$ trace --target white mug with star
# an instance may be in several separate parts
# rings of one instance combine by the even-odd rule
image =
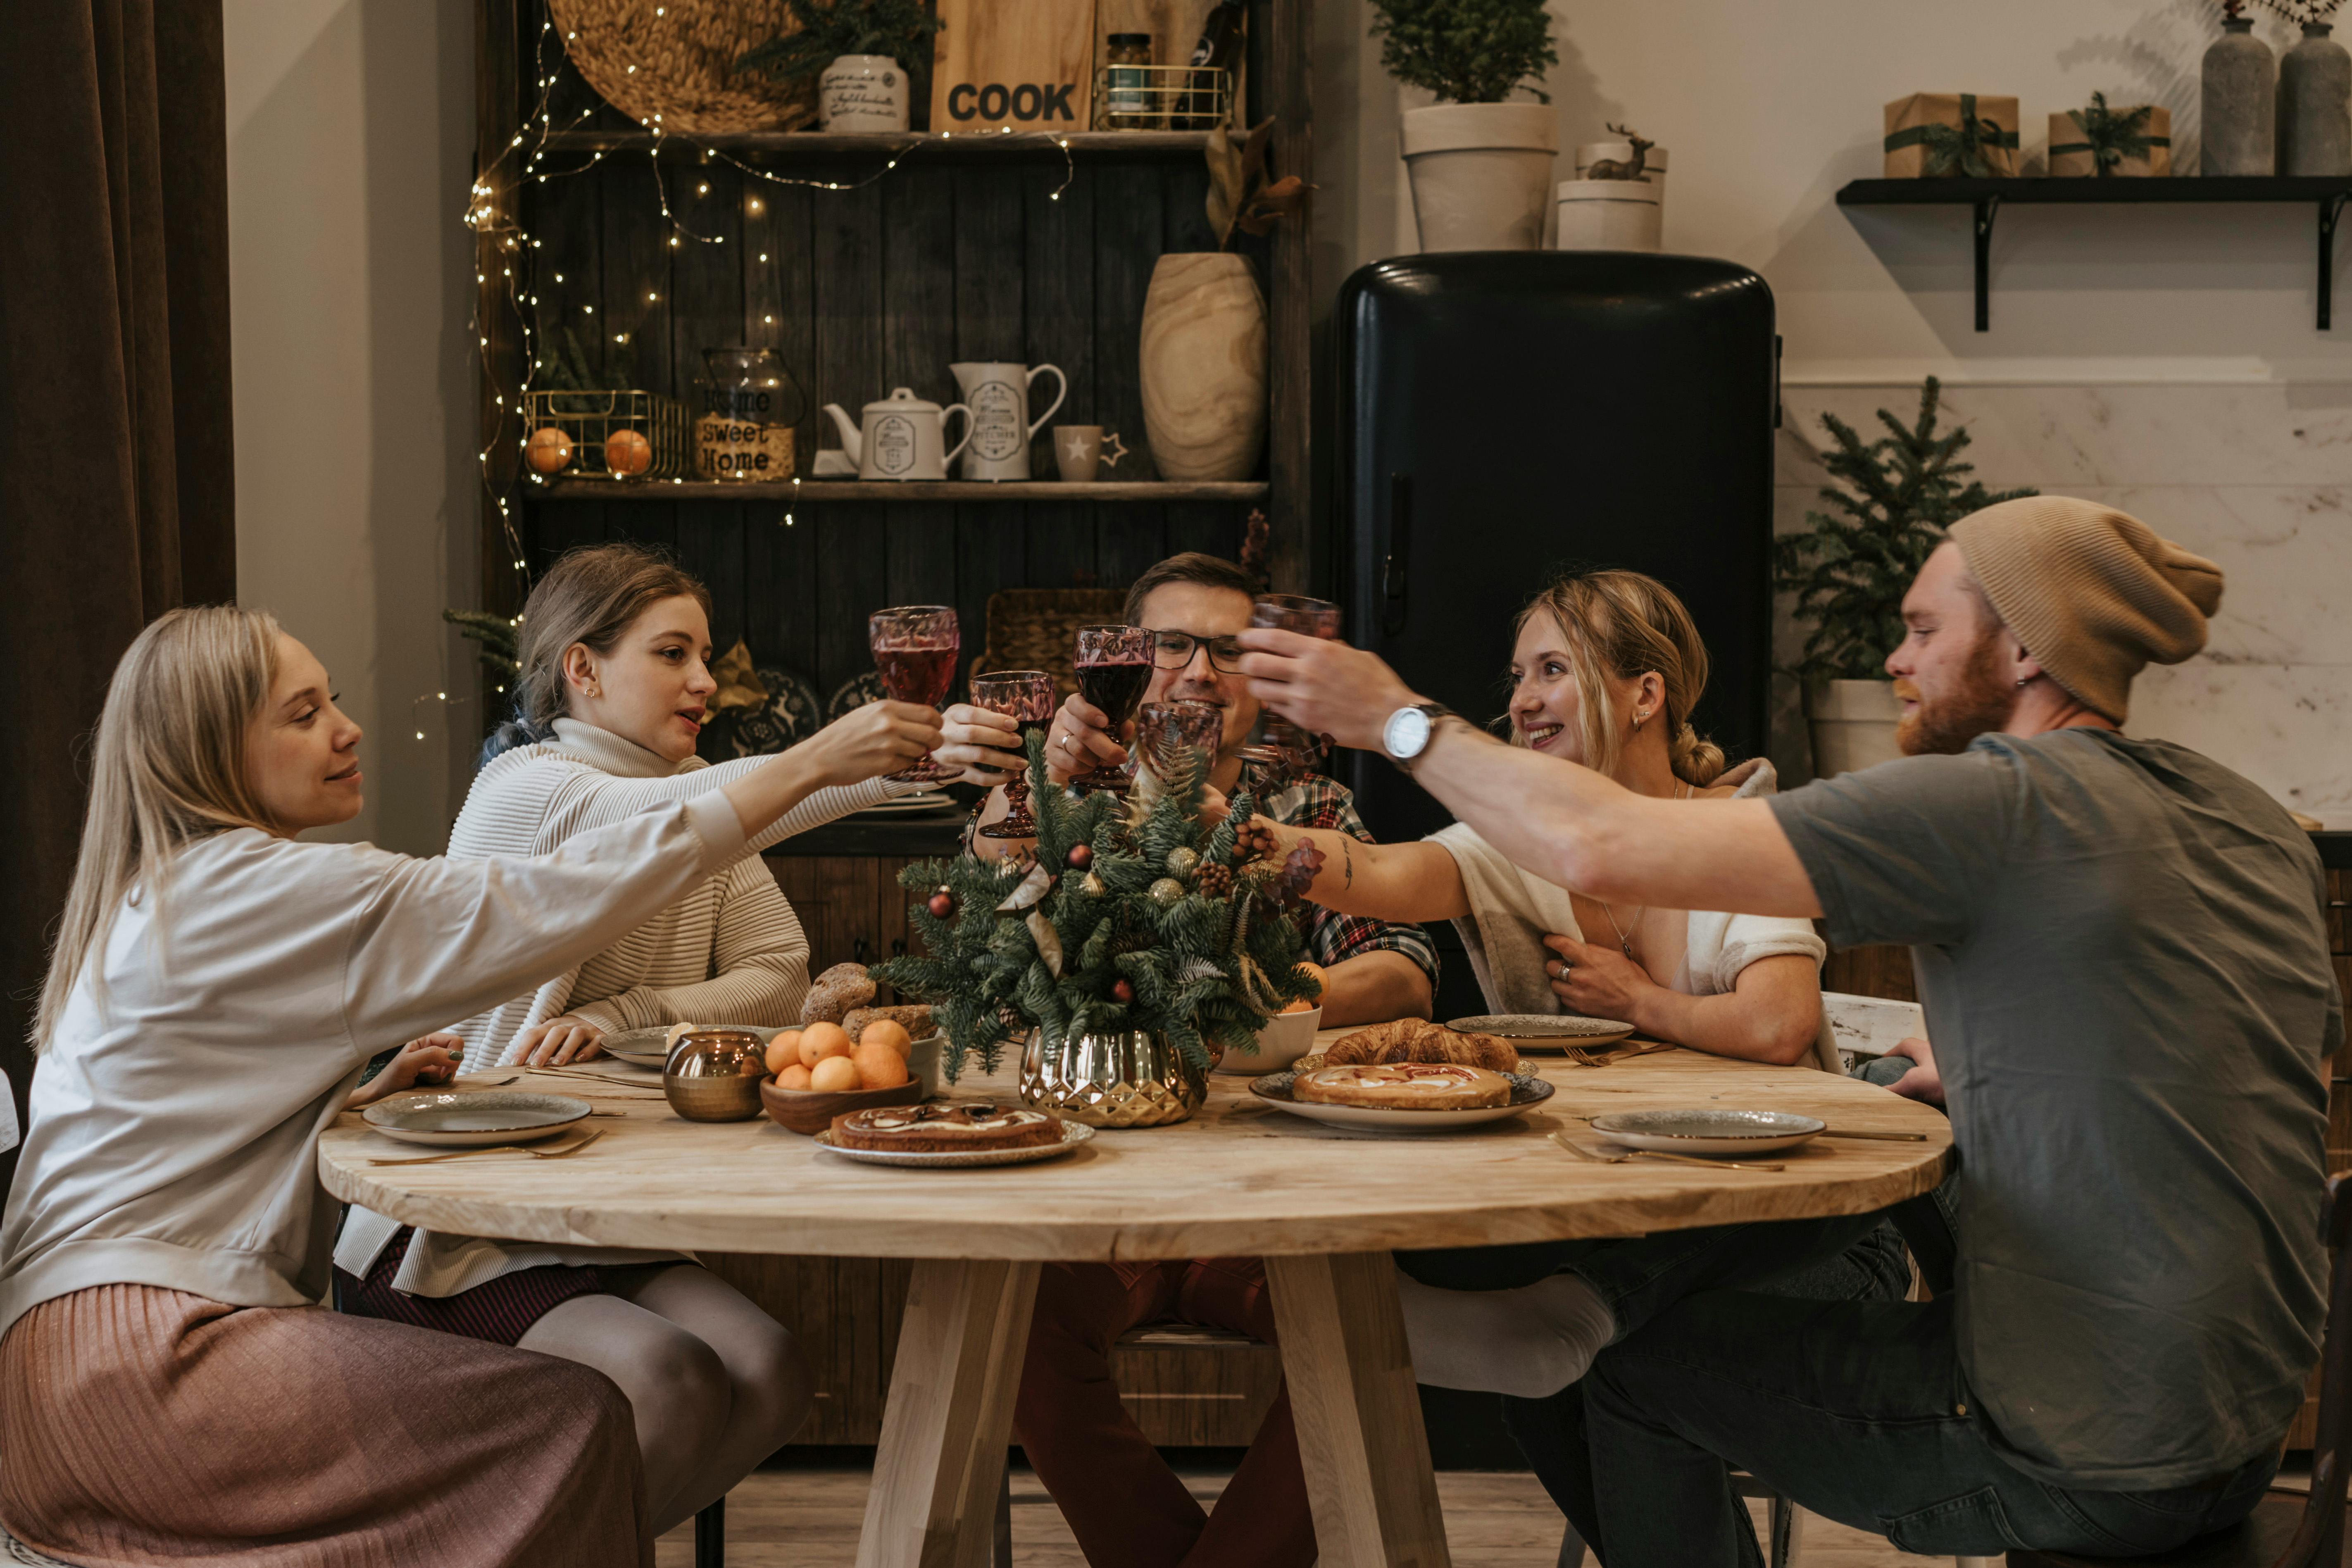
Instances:
[[[1107,434],[1101,426],[1059,426],[1053,428],[1055,457],[1062,481],[1080,483],[1095,481],[1103,468],[1110,466],[1128,454],[1116,432]]]

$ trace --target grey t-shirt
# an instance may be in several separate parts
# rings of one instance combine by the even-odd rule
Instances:
[[[2324,1177],[2326,1064],[2344,1035],[2323,929],[2324,876],[2309,839],[2277,804],[2246,780],[2181,746],[2086,728],[2031,737],[1980,736],[1963,755],[1909,758],[1810,785],[1770,801],[1825,910],[1832,944],[1909,943],[1958,1152],[1958,1348],[1978,1411],[2021,1469],[2088,1489],[2140,1490],[2198,1483],[2277,1445],[2301,1401],[2324,1312],[2325,1258],[2316,1226]]]

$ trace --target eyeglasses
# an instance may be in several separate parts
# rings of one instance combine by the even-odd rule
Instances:
[[[1200,647],[1206,646],[1213,668],[1224,673],[1239,673],[1238,662],[1245,651],[1235,636],[1204,637],[1179,630],[1153,631],[1153,663],[1158,668],[1179,670],[1190,665]]]

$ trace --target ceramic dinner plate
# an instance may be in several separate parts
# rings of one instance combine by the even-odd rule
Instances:
[[[363,1120],[377,1131],[401,1141],[429,1145],[460,1147],[529,1142],[551,1136],[589,1115],[593,1108],[584,1100],[563,1095],[503,1090],[420,1091],[399,1093],[363,1108]]]
[[[1349,1105],[1298,1100],[1293,1093],[1294,1072],[1280,1072],[1254,1079],[1249,1087],[1253,1096],[1285,1111],[1333,1126],[1395,1131],[1425,1131],[1454,1130],[1509,1119],[1547,1101],[1555,1091],[1551,1083],[1531,1074],[1514,1075],[1512,1098],[1507,1105],[1456,1109],[1417,1110]]]
[[[1634,1032],[1634,1026],[1616,1021],[1567,1015],[1497,1015],[1467,1016],[1449,1021],[1445,1026],[1458,1032],[1487,1034],[1512,1041],[1518,1049],[1580,1049],[1605,1046],[1627,1037]]]
[[[607,1037],[603,1046],[605,1053],[618,1060],[631,1065],[658,1069],[666,1066],[668,1026],[653,1026],[623,1032]],[[713,1025],[705,1026],[743,1030],[760,1036],[764,1042],[781,1031],[778,1027],[732,1025]]]
[[[1824,1121],[1793,1112],[1707,1108],[1612,1112],[1592,1118],[1592,1131],[1612,1142],[1629,1147],[1673,1153],[1744,1155],[1789,1149],[1808,1142],[1825,1131]]]
[[[995,1166],[1025,1163],[1055,1158],[1072,1151],[1093,1138],[1095,1128],[1066,1119],[1061,1122],[1062,1140],[1055,1143],[1011,1148],[941,1151],[884,1151],[842,1147],[833,1142],[830,1131],[816,1134],[814,1141],[819,1147],[844,1158],[869,1163],[909,1168]]]

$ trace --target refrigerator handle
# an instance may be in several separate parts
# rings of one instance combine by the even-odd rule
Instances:
[[[1391,473],[1391,486],[1388,547],[1381,569],[1382,631],[1391,637],[1402,631],[1407,615],[1406,563],[1411,551],[1412,479],[1408,474]]]

